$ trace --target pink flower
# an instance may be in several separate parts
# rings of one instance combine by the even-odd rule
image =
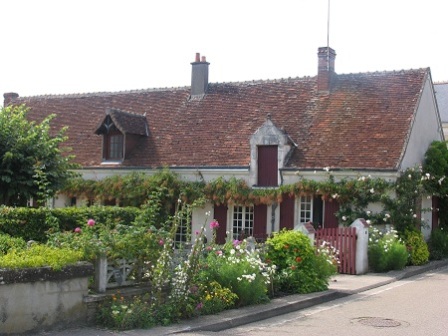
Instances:
[[[87,222],[87,225],[91,227],[95,225],[95,220],[91,219],[90,218]]]
[[[199,235],[199,231],[195,231],[195,234],[198,235]]]
[[[164,245],[164,243],[163,239],[160,239],[159,241],[159,245]]]
[[[201,302],[197,304],[196,309],[197,310],[201,310],[203,307],[203,303]]]
[[[76,227],[74,230],[75,233],[81,233],[82,231],[80,227]]]
[[[215,252],[217,253],[216,254],[219,256],[223,254],[224,253],[220,250],[219,250]]]
[[[241,243],[242,242],[238,240],[234,240],[233,242],[233,246],[235,247]]]
[[[219,224],[217,220],[215,218],[210,224],[210,229],[217,229],[219,226]]]
[[[211,246],[207,246],[206,249],[207,251],[211,251],[212,249],[212,247]]]

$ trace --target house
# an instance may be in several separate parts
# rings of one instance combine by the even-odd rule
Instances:
[[[434,83],[434,89],[439,111],[442,124],[443,128],[443,133],[446,140],[448,136],[448,82],[441,82],[439,83]]]
[[[296,182],[301,178],[323,180],[327,178],[326,170],[330,169],[336,178],[352,178],[369,175],[394,181],[402,170],[420,164],[430,143],[444,138],[429,68],[373,73],[337,74],[335,70],[336,52],[328,47],[318,48],[318,74],[312,77],[230,83],[209,83],[208,78],[210,63],[198,54],[192,65],[191,86],[187,87],[116,92],[20,97],[15,93],[4,93],[4,104],[25,104],[31,108],[29,117],[38,120],[51,113],[57,114],[52,126],[59,130],[62,125],[68,125],[68,146],[72,147],[78,163],[83,166],[81,172],[86,179],[100,179],[113,174],[123,174],[133,171],[153,172],[158,168],[167,166],[185,179],[210,181],[219,177],[244,179],[252,187],[275,187]],[[218,240],[226,240],[226,230],[235,238],[242,230],[254,235],[267,235],[284,227],[292,228],[310,221],[318,222],[326,228],[339,225],[334,214],[338,207],[337,201],[326,201],[317,195],[284,200],[280,205],[230,206],[210,204],[192,214],[193,231],[204,222],[207,210],[219,221]],[[55,205],[62,206],[67,200],[59,199]]]

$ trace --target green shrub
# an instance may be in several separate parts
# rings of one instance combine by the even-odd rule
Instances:
[[[123,330],[139,328],[148,328],[157,324],[151,304],[148,295],[135,296],[131,298],[126,298],[118,293],[112,295],[111,298],[103,302],[99,305],[96,317],[97,322],[99,325],[114,329]]]
[[[336,272],[337,267],[332,256],[325,247],[325,252],[320,253],[311,245],[308,237],[299,231],[287,230],[282,230],[267,240],[266,245],[267,250],[265,258],[277,266],[277,274],[274,282],[275,290],[291,293],[308,293],[327,289],[330,276]]]
[[[428,262],[429,258],[429,251],[428,246],[426,242],[422,233],[417,231],[405,230],[404,237],[405,243],[409,252],[409,264],[417,266],[422,265]]]
[[[10,207],[0,206],[0,232],[8,234],[14,237],[20,237],[27,241],[32,240],[40,242],[46,242],[46,232],[55,224],[53,220],[51,220],[51,210],[47,208],[32,208]]]
[[[59,270],[66,265],[73,264],[83,259],[80,252],[65,248],[54,248],[36,243],[31,245],[29,248],[20,250],[11,250],[6,254],[0,257],[0,268],[25,268],[49,266],[55,270]]]
[[[90,218],[95,218],[98,222],[109,223],[112,225],[125,224],[129,225],[134,222],[141,212],[140,208],[129,207],[125,208],[115,207],[74,207],[50,209],[46,208],[6,207],[1,205],[0,210],[0,232],[8,234],[13,237],[22,237],[25,241],[32,240],[43,243],[47,241],[48,232],[52,233],[60,231],[72,231],[77,227],[81,227]]]
[[[217,281],[213,281],[208,284],[201,286],[200,302],[197,306],[198,311],[203,315],[215,314],[227,309],[233,307],[238,299],[238,296],[229,289],[230,288],[222,287]]]
[[[405,245],[399,238],[395,230],[388,231],[384,234],[376,228],[373,227],[370,231],[368,250],[368,258],[370,269],[374,272],[386,272],[392,270],[399,270],[404,268],[408,262],[409,254]]]
[[[428,248],[430,253],[430,259],[435,260],[439,260],[448,257],[448,233],[442,229],[432,230],[430,237],[428,244]]]
[[[237,306],[243,306],[255,304],[268,301],[267,289],[270,281],[269,275],[265,270],[266,266],[261,260],[256,251],[251,252],[247,251],[244,245],[237,242],[234,246],[227,244],[222,247],[217,246],[208,253],[203,263],[199,283],[211,283],[215,281],[225,288],[229,289],[238,296],[236,303]]]
[[[27,245],[24,239],[20,238],[21,237],[16,238],[6,234],[0,234],[0,255],[8,253],[10,250],[15,249],[20,250],[26,248]]]

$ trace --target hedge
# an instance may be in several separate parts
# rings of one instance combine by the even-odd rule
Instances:
[[[97,222],[103,222],[127,224],[131,224],[140,212],[141,210],[135,207],[116,207],[112,206],[92,207],[73,207],[52,209],[46,208],[28,208],[22,207],[18,208],[1,206],[0,209],[0,233],[8,234],[14,237],[21,237],[27,241],[32,240],[39,242],[46,242],[47,238],[47,233],[49,230],[56,231],[69,231],[79,226],[84,225],[89,218],[93,218]]]

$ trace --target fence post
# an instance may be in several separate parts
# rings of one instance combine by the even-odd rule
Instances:
[[[296,229],[296,230],[300,231],[306,235],[307,235],[310,240],[310,243],[313,247],[315,243],[315,235],[316,231],[313,226],[311,222],[310,222],[299,225]]]
[[[95,261],[94,265],[95,265],[94,269],[95,273],[94,277],[95,289],[98,293],[103,293],[106,291],[107,283],[107,271],[108,265],[107,258],[105,255],[101,254],[102,255],[98,255]]]
[[[355,227],[357,236],[356,245],[356,274],[363,274],[367,273],[369,268],[368,261],[368,252],[369,230],[369,226],[363,218],[357,218],[349,227]]]

